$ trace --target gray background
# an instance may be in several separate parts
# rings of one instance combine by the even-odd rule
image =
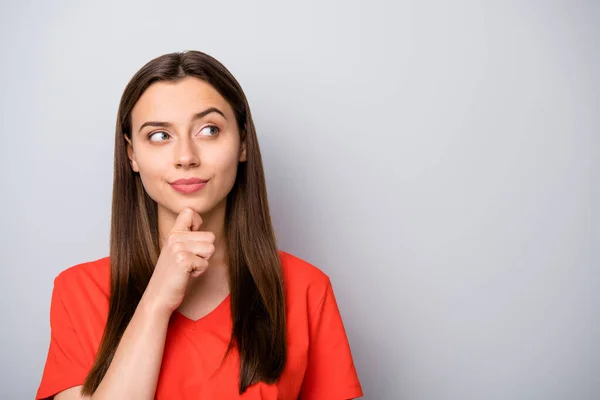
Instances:
[[[459,1],[302,1],[292,2],[89,2],[41,1],[3,2],[0,14],[1,241],[0,288],[1,320],[0,398],[32,399],[39,383],[49,341],[49,307],[53,276],[69,266],[108,255],[114,126],[119,98],[131,75],[147,61],[165,52],[200,49],[222,61],[242,83],[252,107],[263,153],[271,206],[280,247],[318,266],[331,277],[367,399],[600,399],[598,262],[599,222],[591,207],[598,201],[598,151],[600,71],[600,6],[594,1]]]

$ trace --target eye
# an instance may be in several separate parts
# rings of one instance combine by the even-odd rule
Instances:
[[[161,134],[171,137],[165,132],[161,131],[156,131],[158,132],[154,132],[149,135],[148,136],[149,140],[152,141],[163,141],[161,140],[154,140],[151,138],[156,137],[161,137],[156,135]]]
[[[211,125],[204,127],[200,132],[202,133],[201,134],[209,136],[216,136],[220,131],[220,130],[217,126]]]

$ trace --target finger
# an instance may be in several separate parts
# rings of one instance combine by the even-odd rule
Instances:
[[[208,261],[198,257],[195,258],[197,258],[204,261],[204,262],[200,261],[197,266],[192,266],[192,270],[190,273],[190,277],[195,278],[201,275],[205,272],[208,267]]]
[[[207,231],[199,231],[195,232],[175,232],[170,235],[170,239],[171,243],[194,241],[204,242],[214,244],[215,240],[215,236],[213,232]]]
[[[187,253],[189,261],[187,271],[192,277],[196,277],[203,273],[207,269],[209,265],[208,260],[191,253]]]
[[[181,269],[187,273],[191,273],[193,271],[198,269],[203,270],[207,268],[209,264],[207,260],[192,253],[187,251],[181,251],[173,255],[177,266],[177,270]]]
[[[213,255],[215,251],[215,247],[212,243],[208,243],[203,241],[186,241],[184,242],[180,242],[177,246],[181,248],[181,251],[191,253],[195,255],[203,258],[207,260]]]
[[[179,214],[175,222],[171,232],[176,231],[198,231],[202,223],[202,219],[198,213],[189,207],[185,207]]]

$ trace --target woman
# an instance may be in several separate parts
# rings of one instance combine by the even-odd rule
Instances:
[[[51,339],[46,363],[36,398],[75,399],[349,399],[363,396],[329,278],[317,268],[277,248],[270,217],[260,151],[248,103],[239,83],[220,62],[201,52],[189,51],[163,55],[147,63],[129,82],[121,99],[116,127],[113,199],[109,257],[74,266],[55,277],[50,313]]]

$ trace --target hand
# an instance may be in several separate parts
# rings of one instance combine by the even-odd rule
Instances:
[[[151,303],[153,309],[170,314],[178,308],[183,301],[190,279],[201,275],[208,267],[210,258],[215,250],[214,242],[216,236],[211,232],[199,231],[202,221],[200,215],[190,208],[185,208],[178,216],[173,227],[164,243],[152,276],[144,294],[145,301]]]

